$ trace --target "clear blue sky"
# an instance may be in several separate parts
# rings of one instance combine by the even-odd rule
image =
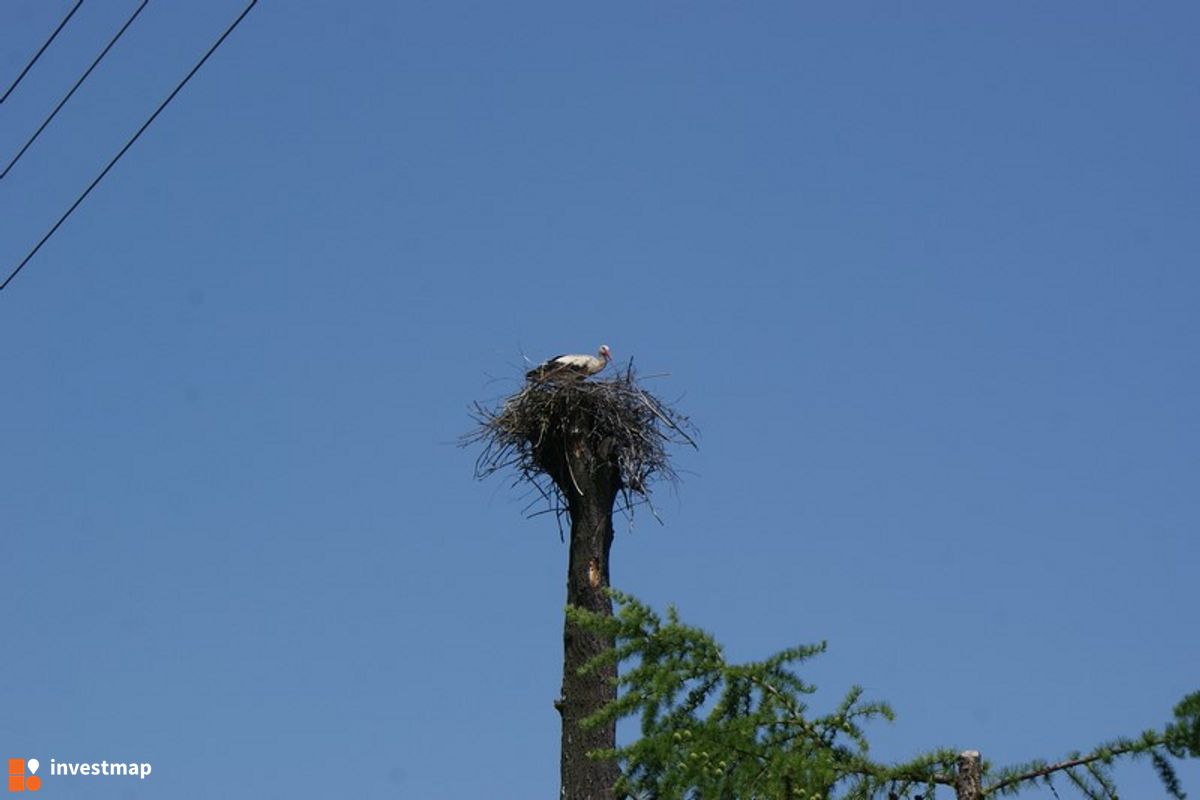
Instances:
[[[702,429],[701,451],[678,453],[683,485],[658,495],[664,527],[645,514],[617,533],[613,583],[714,632],[739,660],[826,638],[831,650],[807,671],[831,704],[855,681],[897,707],[899,722],[877,732],[881,757],[937,746],[974,747],[998,762],[1048,757],[1163,723],[1182,694],[1200,687],[1200,462],[1200,264],[1200,61],[1195,4],[975,3],[336,4],[263,2],[0,299],[4,376],[0,402],[0,601],[6,629],[0,697],[0,757],[152,761],[151,779],[48,783],[45,798],[361,797],[366,798],[553,797],[557,791],[558,693],[566,553],[551,519],[524,520],[521,497],[502,480],[472,481],[473,452],[456,448],[471,403],[516,389],[522,360],[609,344],[620,361],[631,357]],[[155,1],[0,187],[0,263],[15,265],[239,11],[242,3]],[[87,2],[0,111],[0,156],[14,152],[137,3]],[[6,85],[71,5],[67,0],[6,0],[0,12],[0,78]],[[1148,764],[1120,771],[1128,797],[1163,796]],[[1190,765],[1184,788],[1200,793],[1200,767]]]

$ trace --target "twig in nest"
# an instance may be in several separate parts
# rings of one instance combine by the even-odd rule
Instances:
[[[570,382],[530,382],[493,408],[476,402],[470,412],[477,426],[459,440],[461,445],[483,445],[475,464],[475,476],[480,479],[510,468],[516,471],[515,483],[527,482],[533,485],[560,519],[570,510],[560,484],[566,484],[583,494],[566,449],[580,436],[619,473],[622,510],[631,514],[635,504],[646,503],[654,517],[662,522],[650,501],[650,486],[655,478],[664,478],[673,483],[678,479],[666,451],[671,444],[687,444],[696,449],[695,429],[688,418],[640,387],[631,361],[611,379]]]

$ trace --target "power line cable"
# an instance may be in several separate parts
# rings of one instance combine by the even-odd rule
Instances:
[[[0,285],[0,290],[5,289],[8,285],[108,173],[150,125],[220,46],[256,4],[258,0],[251,1],[184,78],[150,116],[107,165],[51,228]]]
[[[0,174],[0,179],[3,179],[54,118],[57,114],[121,37],[149,2],[149,0],[142,0],[141,3],[116,34],[69,91],[61,100],[37,130],[11,160]]]
[[[84,0],[78,0],[75,4],[51,35],[27,64],[8,89],[0,98],[0,103],[4,102],[25,76],[71,18],[82,4]]]

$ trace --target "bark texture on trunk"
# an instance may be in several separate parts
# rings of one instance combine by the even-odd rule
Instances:
[[[614,761],[598,761],[587,757],[588,751],[615,748],[615,723],[592,729],[581,728],[579,722],[616,698],[616,665],[582,676],[578,674],[579,668],[593,657],[613,647],[613,641],[566,622],[564,629],[564,659],[562,692],[557,704],[562,718],[561,767],[561,797],[565,800],[614,800],[619,768]],[[581,435],[567,445],[569,473],[561,488],[569,503],[571,526],[567,588],[567,603],[595,612],[612,615],[612,601],[604,592],[609,585],[609,558],[613,537],[612,512],[620,483],[619,470],[603,446],[595,447]]]
[[[982,783],[982,765],[981,756],[978,751],[968,750],[961,753],[958,760],[957,771],[955,778],[955,789],[957,800],[982,800],[983,796]]]

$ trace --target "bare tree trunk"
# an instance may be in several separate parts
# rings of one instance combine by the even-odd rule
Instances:
[[[646,497],[651,479],[675,478],[666,450],[671,443],[695,444],[688,419],[641,388],[636,381],[631,359],[624,372],[609,380],[587,381],[574,376],[540,380],[535,369],[522,389],[494,409],[476,403],[472,415],[479,426],[462,439],[464,444],[480,443],[485,448],[475,462],[476,478],[511,468],[558,511],[565,502],[571,523],[567,585],[567,603],[602,617],[612,617],[613,604],[607,593],[610,581],[610,553],[613,542],[613,505],[623,491]],[[614,651],[613,636],[593,633],[568,621],[564,625],[563,689],[555,705],[561,716],[561,797],[567,800],[615,800],[621,773],[617,761],[588,759],[588,752],[615,750],[616,722],[585,729],[579,723],[617,699],[617,664],[610,663],[581,677],[580,667]]]
[[[955,789],[957,800],[982,800],[983,796],[982,783],[982,766],[980,752],[972,750],[962,751],[959,756],[955,780]]]
[[[616,664],[583,676],[577,672],[587,661],[615,645],[611,639],[587,631],[567,621],[564,627],[564,659],[562,693],[557,705],[562,718],[561,763],[561,797],[565,800],[615,800],[614,786],[619,776],[619,766],[612,760],[599,761],[586,757],[589,751],[615,748],[615,722],[597,728],[581,729],[579,722],[616,698]],[[582,436],[570,442],[568,457],[569,474],[561,488],[569,503],[571,526],[567,588],[568,604],[611,616],[613,603],[604,591],[609,585],[609,558],[613,537],[612,513],[620,482],[618,468],[605,453],[597,453]]]

